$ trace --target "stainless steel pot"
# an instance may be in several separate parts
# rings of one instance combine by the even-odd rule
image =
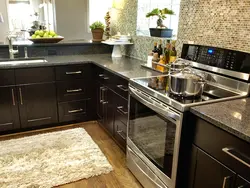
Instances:
[[[203,94],[203,89],[206,83],[206,82],[202,77],[197,75],[189,70],[185,70],[185,69],[179,72],[174,72],[169,74],[169,86],[170,92],[176,95],[182,96],[184,97],[197,96],[201,96],[202,92]]]
[[[170,73],[174,72],[178,72],[181,71],[189,66],[189,63],[182,59],[177,59],[177,60],[169,65],[170,71]]]

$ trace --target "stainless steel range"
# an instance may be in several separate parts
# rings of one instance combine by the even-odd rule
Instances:
[[[202,96],[184,97],[172,94],[169,90],[168,83],[169,76],[165,75],[155,77],[132,79],[129,85],[129,118],[127,142],[127,166],[141,183],[145,187],[160,187],[175,188],[176,182],[181,134],[183,123],[183,115],[193,106],[247,97],[249,93],[250,54],[229,50],[210,47],[184,44],[182,54],[182,60],[190,64],[192,72],[203,76],[206,82]]]

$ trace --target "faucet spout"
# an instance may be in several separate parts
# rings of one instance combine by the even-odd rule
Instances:
[[[16,53],[17,54],[18,54],[18,50],[14,50],[13,47],[13,43],[12,39],[16,38],[18,36],[14,35],[10,35],[6,38],[8,38],[9,46],[9,53],[10,59],[14,59]]]

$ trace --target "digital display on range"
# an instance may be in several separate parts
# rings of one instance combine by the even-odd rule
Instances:
[[[214,50],[212,49],[208,49],[207,53],[210,54],[214,54]]]

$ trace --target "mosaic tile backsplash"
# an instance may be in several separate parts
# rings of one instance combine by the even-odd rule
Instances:
[[[180,7],[179,30],[178,29],[177,51],[180,52],[182,44],[192,40],[196,44],[213,46],[218,47],[232,49],[246,52],[250,52],[250,0],[227,0],[223,1],[219,0],[182,0]],[[123,54],[139,59],[146,60],[148,51],[152,49],[154,41],[159,41],[159,38],[136,36],[137,5],[138,1],[136,0],[124,0],[124,5],[123,9],[116,12],[115,19],[112,20],[112,35],[119,31],[123,34],[131,33],[134,45],[123,48]]]

